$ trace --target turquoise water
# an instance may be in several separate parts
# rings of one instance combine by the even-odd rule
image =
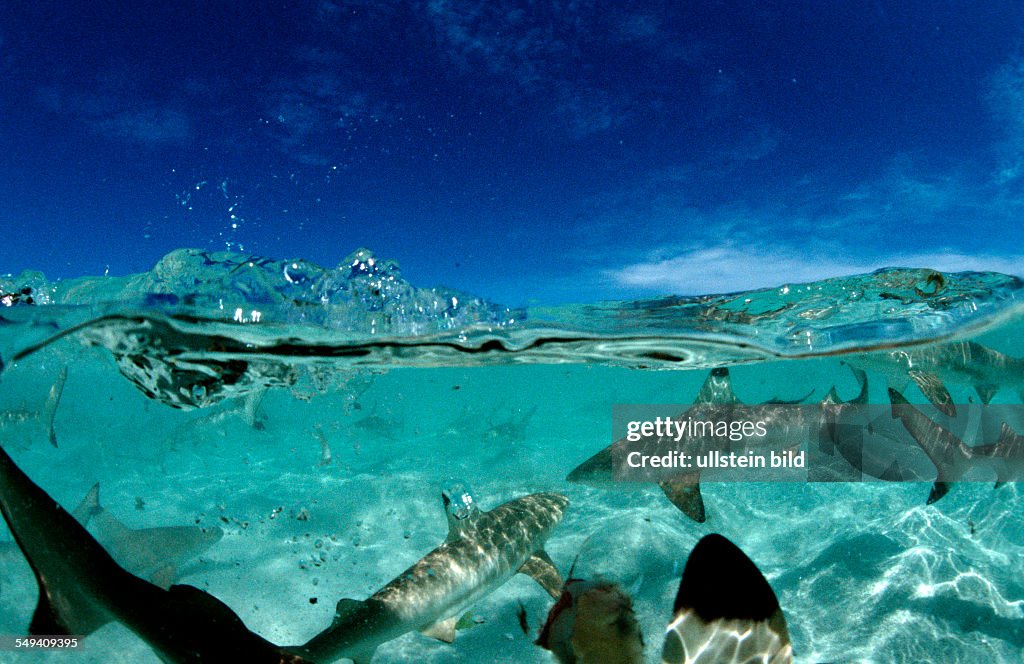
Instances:
[[[999,274],[899,270],[731,295],[520,309],[492,305],[456,291],[416,288],[405,281],[395,265],[358,251],[332,270],[301,262],[185,251],[169,255],[152,272],[125,278],[88,278],[52,284],[36,273],[0,280],[10,306],[0,309],[0,397],[4,446],[31,477],[69,510],[99,481],[104,507],[130,528],[195,524],[223,529],[223,537],[174,575],[222,599],[255,631],[277,644],[302,643],[329,624],[339,598],[366,598],[444,540],[447,530],[439,489],[454,477],[467,481],[484,510],[528,493],[557,490],[571,505],[545,547],[564,575],[578,554],[577,576],[603,575],[629,590],[646,639],[648,660],[656,661],[683,565],[692,546],[709,531],[729,536],[761,568],[780,599],[799,661],[1018,662],[1024,645],[1024,493],[1019,484],[957,483],[941,501],[926,506],[930,483],[708,483],[702,488],[708,521],[699,524],[683,515],[653,486],[594,487],[565,481],[569,471],[611,443],[612,406],[618,403],[690,403],[712,367],[729,367],[734,389],[743,402],[824,397],[832,386],[849,399],[858,387],[844,362],[866,366],[872,403],[887,404],[886,386],[897,384],[915,404],[927,401],[900,361],[939,376],[955,403],[978,402],[978,385],[998,380],[992,403],[1019,403],[1024,377],[1011,358],[1022,357],[1022,281]],[[551,655],[532,644],[552,600],[531,580],[520,574],[472,607],[472,619],[451,646],[412,633],[381,646],[374,662],[548,662]],[[8,545],[0,555],[0,633],[24,634],[35,604],[36,582],[17,550]],[[90,636],[74,661],[158,662],[145,643],[116,623]],[[68,376],[53,424],[59,446],[50,446],[42,410],[62,367]],[[1001,355],[956,359],[967,339]],[[517,601],[525,607],[532,634],[519,630]]]

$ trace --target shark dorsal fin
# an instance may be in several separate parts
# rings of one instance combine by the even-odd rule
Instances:
[[[674,617],[667,630],[661,659],[665,663],[737,661],[737,642],[741,642],[744,654],[742,661],[769,661],[781,664],[792,662],[792,649],[785,620],[774,592],[754,563],[730,541],[720,535],[712,534],[701,539],[691,553],[685,567],[674,607]]]
[[[706,622],[721,619],[769,620],[779,609],[779,603],[771,587],[756,566],[738,547],[721,535],[711,534],[701,539],[691,553],[686,565],[674,605],[675,612],[685,609],[692,609]]]
[[[706,379],[695,400],[694,404],[735,404],[739,402],[732,388],[730,374],[728,368],[716,368],[711,371]]]
[[[103,509],[99,503],[99,484],[97,481],[90,489],[79,504],[71,514],[81,525],[86,526],[92,517],[99,513]]]
[[[563,582],[559,572],[546,552],[542,549],[533,553],[519,569],[518,571],[529,576],[535,580],[554,598],[558,598],[561,594]]]

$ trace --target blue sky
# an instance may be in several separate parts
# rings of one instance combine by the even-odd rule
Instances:
[[[40,268],[50,277],[142,271],[176,247],[230,248],[280,258],[303,257],[330,267],[361,245],[400,262],[406,277],[419,286],[444,284],[512,304],[735,290],[900,265],[1023,272],[1024,255],[1024,5],[1018,2],[692,2],[684,3],[340,2],[182,3],[38,2],[0,9],[0,179],[1,273]]]

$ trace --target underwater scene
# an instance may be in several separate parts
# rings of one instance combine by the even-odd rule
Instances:
[[[13,531],[0,548],[0,633],[85,636],[73,654],[55,649],[20,654],[34,661],[220,661],[216,648],[245,653],[249,636],[206,604],[222,602],[267,648],[237,661],[547,662],[562,661],[790,661],[1020,661],[1024,632],[1022,457],[1024,358],[1020,332],[1024,281],[1001,274],[900,269],[731,294],[511,309],[454,290],[414,287],[395,264],[359,249],[332,268],[239,254],[180,249],[143,274],[50,282],[37,272],[2,280],[0,407],[5,452],[0,500]],[[817,413],[857,401],[884,405],[882,448],[900,451],[901,462],[871,469],[867,447],[833,435],[787,442],[795,449],[816,445],[833,475],[795,482],[728,482],[682,474],[662,483],[617,481],[600,454],[613,443],[612,412],[616,404],[796,404]],[[1004,419],[951,433],[948,412],[984,406]],[[689,576],[697,627],[680,626],[683,568]],[[216,600],[170,602],[183,583]],[[712,533],[725,539],[699,561],[695,546]],[[127,584],[123,570],[146,581],[144,589]],[[68,512],[41,507],[47,493]]]
[[[0,663],[706,664],[807,662],[1024,663],[1024,2],[903,0],[860,3],[618,0],[292,0],[276,2],[34,0],[0,5]]]

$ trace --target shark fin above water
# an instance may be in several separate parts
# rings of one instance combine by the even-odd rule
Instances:
[[[673,609],[674,617],[667,629],[661,659],[664,664],[714,664],[750,662],[769,662],[780,664],[791,662],[793,655],[787,625],[776,596],[756,565],[734,544],[721,535],[711,534],[701,539],[691,553],[685,567]]]
[[[32,634],[76,634],[85,636],[113,620],[122,623],[152,647],[164,662],[237,661],[272,664],[298,664],[306,660],[282,650],[248,629],[231,609],[211,595],[191,586],[175,586],[164,590],[125,571],[99,544],[87,530],[27,476],[0,446],[0,511],[35,574],[39,589],[39,601],[29,628]]]

